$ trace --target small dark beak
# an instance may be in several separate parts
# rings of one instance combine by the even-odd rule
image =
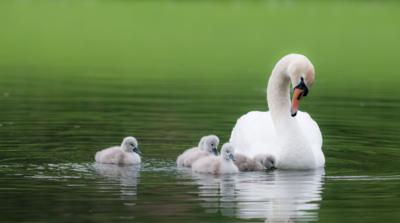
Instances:
[[[233,154],[229,154],[229,158],[234,161],[236,160]]]
[[[138,150],[140,149],[136,147],[133,149],[133,153],[134,152],[140,155],[142,154],[140,150]]]
[[[212,148],[212,151],[214,155],[218,156],[218,152],[217,148]]]

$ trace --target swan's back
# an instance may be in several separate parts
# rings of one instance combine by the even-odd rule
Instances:
[[[96,162],[101,163],[113,164],[117,164],[121,163],[124,155],[124,153],[120,147],[116,146],[115,147],[111,147],[97,152],[95,156],[95,158]]]
[[[221,168],[221,160],[219,157],[215,156],[209,156],[198,159],[196,162],[195,161],[192,165],[192,169],[194,172],[201,173],[215,174],[214,175],[220,174]]]
[[[320,129],[318,125],[307,112],[299,112],[296,118],[302,128],[304,135],[307,139],[310,144],[311,147],[314,154],[316,163],[315,165],[316,167],[320,167],[324,166],[325,162],[325,157],[322,151],[322,145],[323,141],[322,136]]]
[[[247,156],[251,158],[258,154],[266,154],[264,153],[274,154],[276,147],[276,134],[273,125],[271,117],[269,112],[251,111],[238,119],[232,131],[231,136],[229,141],[235,146],[237,154],[242,154]]]
[[[95,160],[97,163],[112,164],[124,164],[129,165],[138,164],[142,161],[141,160],[140,156],[135,153],[131,153],[125,152],[118,146],[114,146],[116,147],[111,147],[97,152],[95,156]]]
[[[211,154],[207,152],[202,150],[198,147],[194,147],[187,150],[185,152],[178,156],[176,163],[179,166],[191,167],[193,163],[197,161],[198,159],[209,156]]]

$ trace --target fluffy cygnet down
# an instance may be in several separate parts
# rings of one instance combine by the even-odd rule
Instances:
[[[136,139],[130,136],[125,138],[124,137],[123,141],[120,146],[116,146],[105,149],[102,150],[97,152],[95,156],[96,163],[112,164],[129,165],[138,164],[142,161],[140,155],[141,153],[138,147],[138,143]]]
[[[178,157],[176,162],[178,166],[191,167],[194,162],[201,158],[206,157],[210,155],[217,156],[218,152],[217,148],[219,144],[219,139],[217,136],[213,135],[209,135],[201,138],[197,147],[192,148],[188,149],[180,155]]]
[[[239,172],[238,168],[234,163],[235,158],[234,153],[234,149],[233,145],[229,143],[225,143],[222,148],[221,150],[221,154],[218,156],[210,156],[202,158],[193,163],[192,168],[193,172],[201,173],[205,173],[217,175],[224,174],[238,173]]]
[[[257,154],[254,158],[250,158],[244,155],[240,154],[236,154],[235,157],[236,158],[234,162],[240,171],[262,171],[270,169],[273,169],[275,164],[275,159],[271,156],[262,154],[258,155]]]

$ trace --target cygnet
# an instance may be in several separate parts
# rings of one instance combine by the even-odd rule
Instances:
[[[236,154],[235,157],[236,159],[234,163],[238,168],[241,171],[263,171],[274,168],[275,162],[274,158],[271,156],[262,154],[258,155],[257,154],[254,158],[250,158],[244,155],[240,154]]]
[[[235,156],[234,157],[235,151],[233,145],[229,143],[225,143],[222,147],[220,156],[208,156],[200,159],[193,163],[192,168],[193,172],[202,173],[215,174],[213,175],[227,174],[238,173],[239,171],[238,167],[234,164]]]
[[[213,135],[209,135],[201,138],[197,147],[190,148],[185,151],[180,155],[178,157],[176,162],[178,166],[191,167],[194,162],[201,158],[206,157],[211,155],[213,156],[217,156],[218,152],[217,148],[219,144],[219,139],[217,136]]]
[[[102,150],[97,152],[95,156],[96,163],[112,164],[127,165],[139,164],[141,161],[140,153],[141,155],[141,153],[138,147],[138,143],[136,139],[134,137],[130,136],[125,138],[124,137],[123,141],[120,146],[116,146],[105,149]]]

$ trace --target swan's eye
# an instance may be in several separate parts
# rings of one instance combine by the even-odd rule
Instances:
[[[214,146],[214,144],[211,144],[211,146]]]
[[[303,90],[303,93],[299,96],[299,100],[301,96],[305,96],[303,97],[307,96],[307,95],[309,91],[309,90],[304,81],[304,79],[302,76],[301,79],[300,83],[296,86],[294,87],[302,90]]]
[[[133,146],[131,147],[134,147],[134,144],[133,143],[129,145]]]

